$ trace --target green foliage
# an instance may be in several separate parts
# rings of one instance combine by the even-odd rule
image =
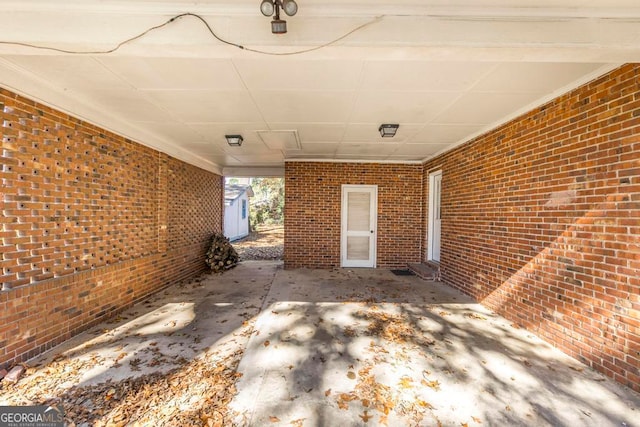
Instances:
[[[251,199],[250,206],[250,222],[252,229],[264,225],[282,225],[284,221],[284,182],[283,178],[252,178],[251,185],[255,196]]]

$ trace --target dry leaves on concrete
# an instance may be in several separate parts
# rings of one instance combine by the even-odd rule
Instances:
[[[362,311],[362,310],[355,313],[360,317],[370,322],[367,328],[367,335],[376,336],[393,343],[400,344],[406,344],[411,343],[422,346],[429,346],[435,344],[434,340],[424,335],[423,331],[417,329],[406,314],[401,314],[397,315],[375,310]]]
[[[95,426],[122,425],[138,423],[144,425],[216,426],[228,425],[231,418],[226,407],[235,393],[235,383],[238,377],[236,369],[242,353],[238,351],[217,363],[211,363],[208,357],[196,359],[166,373],[154,373],[113,383],[105,383],[94,386],[75,388],[61,398],[69,420],[75,420],[77,424],[88,421]]]
[[[373,365],[368,362],[365,367],[358,371],[358,381],[353,391],[348,393],[340,393],[336,395],[335,401],[339,409],[349,410],[351,402],[357,402],[363,413],[359,416],[365,424],[375,417],[380,425],[388,425],[388,416],[394,411],[417,425],[423,420],[428,410],[433,410],[432,405],[413,394],[408,399],[406,393],[402,393],[399,389],[406,388],[413,388],[412,380],[403,377],[404,382],[397,387],[392,387],[377,380],[376,376],[372,373]],[[326,397],[331,393],[325,393]]]
[[[85,358],[58,356],[44,366],[29,368],[25,376],[15,385],[2,384],[0,399],[3,404],[16,405],[59,404],[64,407],[67,425],[71,427],[85,425],[110,427],[127,425],[164,426],[198,426],[213,427],[230,425],[233,416],[227,406],[236,393],[235,384],[241,374],[237,373],[237,366],[243,354],[243,348],[222,356],[215,352],[208,352],[191,360],[180,357],[170,359],[153,346],[146,348],[153,357],[145,363],[147,367],[155,367],[156,372],[115,381],[110,380],[96,385],[82,386],[82,378],[89,368],[98,365],[115,367],[127,354],[125,350],[115,354],[115,359],[106,360],[94,353]],[[244,322],[239,335],[248,336],[253,332],[253,325]],[[144,364],[140,359],[134,358],[127,363],[135,370]],[[167,371],[167,365],[172,368]]]
[[[464,313],[463,315],[464,317],[479,320],[487,320],[487,318],[486,317],[474,312],[469,312],[471,313]]]
[[[394,314],[384,310],[379,305],[371,305],[364,309],[356,312],[356,317],[367,322],[360,333],[372,337],[368,350],[374,355],[369,359],[361,361],[363,367],[357,371],[356,376],[351,368],[346,373],[348,378],[356,380],[353,391],[332,393],[330,389],[325,392],[326,397],[331,396],[339,408],[345,410],[361,409],[359,416],[363,423],[374,423],[378,425],[388,425],[388,417],[393,413],[414,425],[419,425],[434,407],[420,396],[422,387],[429,387],[433,390],[440,390],[437,380],[426,385],[424,380],[420,382],[406,375],[399,378],[398,384],[386,384],[378,379],[374,373],[379,364],[390,364],[396,367],[410,364],[409,349],[424,351],[435,343],[406,313]],[[357,336],[358,332],[352,327],[344,327],[343,334],[348,337]],[[437,419],[431,411],[432,419]]]
[[[43,381],[43,375],[24,379],[14,391],[16,398],[9,404],[48,404],[59,403],[65,408],[67,425],[72,426],[85,424],[96,426],[152,425],[201,426],[228,426],[232,419],[227,406],[235,393],[235,383],[240,375],[235,371],[243,352],[238,351],[215,363],[209,355],[187,362],[165,373],[157,372],[119,381],[107,382],[91,386],[72,388],[54,397],[43,385],[53,386],[55,381],[64,382],[67,374],[73,375],[79,368],[73,364],[65,365],[58,361],[43,370],[46,374],[47,381]]]

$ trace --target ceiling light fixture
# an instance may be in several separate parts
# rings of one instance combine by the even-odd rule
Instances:
[[[293,0],[263,0],[260,6],[261,13],[265,16],[272,16],[275,12],[274,20],[271,21],[272,34],[283,34],[287,32],[286,20],[280,20],[280,8],[284,11],[287,16],[294,16],[297,12],[298,8],[297,3]]]
[[[241,146],[243,141],[243,137],[240,135],[225,135],[225,137],[229,146],[237,146],[237,147]]]
[[[399,124],[381,124],[378,130],[379,130],[381,137],[394,137],[399,127]]]

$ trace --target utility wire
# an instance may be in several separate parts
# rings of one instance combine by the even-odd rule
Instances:
[[[330,46],[344,39],[354,33],[360,30],[381,20],[385,15],[381,15],[351,30],[340,37],[324,44],[317,46],[301,50],[288,52],[271,52],[265,51],[249,48],[244,47],[243,49],[253,52],[267,55],[280,56],[294,55],[306,53],[313,51],[319,50],[326,47]]]
[[[110,54],[118,50],[123,46],[145,36],[149,33],[162,28],[181,18],[190,16],[195,18],[202,22],[209,32],[214,38],[222,43],[244,50],[260,54],[278,56],[296,55],[306,53],[324,48],[332,45],[344,39],[354,33],[381,20],[385,15],[378,16],[371,20],[349,31],[343,35],[331,41],[318,46],[295,51],[283,52],[277,52],[267,51],[246,47],[240,44],[226,40],[218,36],[208,22],[200,15],[194,13],[186,12],[175,16],[163,23],[149,28],[139,34],[120,42],[112,48],[106,50],[82,51],[69,50],[55,47],[45,46],[21,42],[5,41],[0,40],[0,44],[20,46],[36,49],[53,51],[62,53],[84,55]]]

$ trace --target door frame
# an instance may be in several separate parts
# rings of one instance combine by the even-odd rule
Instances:
[[[434,216],[435,198],[434,185],[436,176],[439,176],[441,185],[439,195],[440,212],[442,208],[441,204],[442,196],[442,170],[441,169],[429,173],[429,197],[428,216],[427,239],[427,252],[426,257],[428,261],[440,262],[437,260],[433,260],[433,244],[434,246],[433,237],[433,233],[435,220]],[[440,236],[440,246],[441,248],[442,233]]]
[[[341,221],[340,256],[341,267],[353,267],[376,268],[377,264],[377,213],[378,185],[363,185],[343,184],[341,188]],[[346,205],[347,195],[350,190],[367,190],[372,193],[372,198],[370,206],[370,227],[372,232],[370,232],[370,244],[369,253],[370,259],[365,261],[361,260],[353,261],[346,260],[347,250],[347,236],[346,231],[348,213]]]

